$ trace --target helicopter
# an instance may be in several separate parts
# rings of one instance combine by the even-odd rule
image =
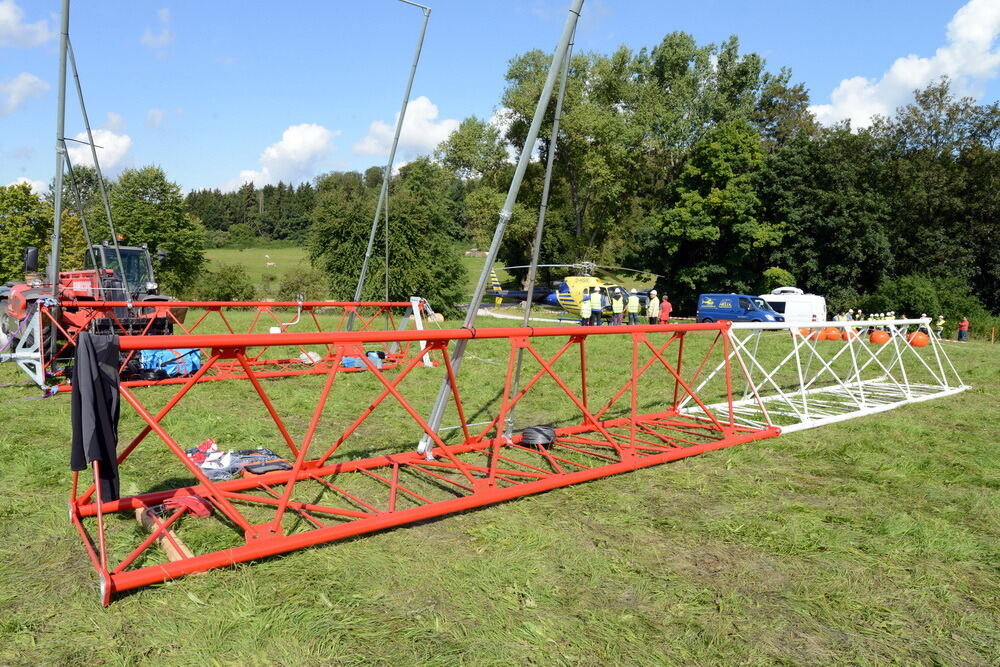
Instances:
[[[623,295],[628,295],[631,291],[623,285],[603,279],[595,274],[599,272],[613,276],[610,271],[627,271],[653,278],[662,277],[650,272],[614,266],[603,266],[587,261],[570,264],[539,264],[537,268],[572,268],[579,274],[565,276],[556,288],[534,288],[532,295],[532,302],[560,308],[575,319],[580,319],[580,307],[583,290],[593,291],[599,288],[609,299],[616,288],[621,290]],[[528,298],[527,290],[509,290],[502,287],[495,270],[491,274],[491,284],[492,292],[498,308],[504,299],[523,301]],[[650,288],[636,291],[644,306],[648,298]],[[502,267],[506,270],[528,269],[527,265]],[[605,315],[610,318],[610,308],[605,306]]]

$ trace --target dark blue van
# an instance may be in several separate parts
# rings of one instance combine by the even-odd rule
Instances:
[[[760,297],[740,294],[701,294],[699,298],[696,318],[696,322],[714,322],[724,320],[739,322],[784,322],[784,317],[778,314]]]

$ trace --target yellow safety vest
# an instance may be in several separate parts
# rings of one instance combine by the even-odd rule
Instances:
[[[588,318],[591,316],[592,312],[590,297],[589,295],[584,295],[582,298],[580,309],[581,318]]]
[[[622,313],[624,309],[624,299],[620,297],[613,297],[611,301],[612,308],[612,312],[616,314]]]
[[[647,317],[659,317],[660,309],[660,302],[658,297],[650,297],[647,303]]]
[[[630,295],[628,299],[627,308],[629,313],[638,313],[640,308],[639,296],[635,295]]]

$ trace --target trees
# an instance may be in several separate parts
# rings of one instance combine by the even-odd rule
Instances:
[[[783,227],[785,231],[781,244],[772,248],[769,262],[790,270],[799,278],[799,287],[827,296],[828,302],[834,309],[853,307],[859,295],[872,291],[895,270],[887,228],[892,206],[880,189],[885,167],[879,141],[868,132],[854,133],[845,125],[826,129],[814,136],[801,134],[780,150],[768,156],[757,185],[762,203],[761,216]]]
[[[1000,208],[997,192],[998,144],[1000,140],[1000,107],[996,104],[979,106],[970,98],[956,99],[946,77],[914,93],[914,102],[899,108],[892,117],[879,119],[872,130],[884,143],[888,167],[882,190],[891,202],[894,212],[887,231],[894,240],[895,274],[931,272],[935,275],[956,278],[974,287],[976,293],[993,308],[1000,307],[1000,273],[997,261],[997,218]]]
[[[24,249],[29,246],[43,247],[48,242],[48,236],[51,232],[51,211],[45,203],[31,191],[31,187],[27,183],[0,187],[0,281],[17,280],[23,279],[24,270],[22,260]]]
[[[446,167],[454,172],[462,180],[482,178],[495,188],[498,184],[498,176],[507,158],[507,151],[499,130],[488,123],[473,116],[462,121],[458,129],[449,136],[435,151],[435,157]]]
[[[204,229],[200,222],[185,211],[178,184],[168,181],[162,168],[149,166],[141,169],[125,170],[111,188],[111,206],[117,232],[124,236],[126,243],[134,245],[145,242],[153,251],[166,250],[167,257],[155,265],[157,277],[165,293],[176,293],[185,289],[200,271],[204,262]]]
[[[778,74],[764,73],[761,79],[761,92],[752,116],[752,121],[769,151],[778,150],[801,134],[813,136],[819,131],[819,126],[809,108],[809,95],[803,83],[791,84],[791,70],[783,67]]]
[[[658,261],[659,273],[665,273],[672,295],[676,286],[688,294],[701,290],[717,290],[752,291],[760,285],[767,252],[782,241],[783,225],[767,222],[758,218],[759,201],[753,185],[764,160],[759,135],[744,121],[729,121],[712,128],[697,146],[677,181],[672,209],[649,211],[648,217],[655,230],[660,252],[649,261]]]
[[[668,284],[689,293],[711,275],[735,275],[737,284],[747,285],[766,268],[767,251],[781,235],[777,227],[757,220],[754,176],[762,157],[759,139],[749,125],[750,121],[764,133],[769,146],[778,147],[800,132],[815,131],[804,87],[792,84],[788,69],[775,75],[765,72],[763,59],[755,53],[742,54],[736,36],[718,45],[699,45],[691,35],[675,31],[651,48],[633,51],[623,46],[611,54],[576,54],[571,61],[556,158],[552,196],[548,206],[547,241],[555,237],[565,257],[545,259],[592,260],[669,271]],[[502,104],[511,111],[507,140],[516,147],[523,141],[549,61],[549,55],[533,50],[510,61]],[[708,136],[724,127],[729,134],[738,126],[746,133],[740,149],[728,158],[737,171],[717,186],[710,183],[718,165],[694,165],[697,176],[688,171],[698,156],[707,159]],[[719,262],[708,256],[716,251],[711,237],[729,228],[750,241],[717,250],[727,257]],[[521,200],[529,210],[537,206],[537,174],[529,173]],[[740,166],[736,154],[752,158],[753,165]],[[543,159],[550,148],[542,139],[538,147]],[[551,121],[551,107],[541,134],[546,137]]]
[[[200,275],[197,283],[191,286],[191,291],[196,299],[210,301],[246,301],[253,300],[255,296],[255,289],[246,267],[240,264],[220,264],[211,269],[205,270]]]
[[[461,300],[466,275],[447,233],[452,215],[451,203],[447,196],[448,173],[424,157],[404,166],[392,184],[390,207],[390,235],[389,296],[391,300],[401,300],[417,295],[427,298],[434,307],[445,312],[455,312]],[[314,263],[328,275],[331,296],[336,299],[350,299],[353,295],[366,247],[378,190],[367,187],[360,173],[333,173],[318,180],[319,193],[310,240],[310,252]],[[363,300],[384,300],[385,268],[379,257],[385,234],[380,231],[376,243],[376,249],[362,293]]]
[[[33,192],[27,183],[0,187],[0,282],[24,279],[23,252],[29,245],[39,248],[39,269],[43,270],[47,263],[50,246],[54,213],[51,205]],[[85,242],[80,220],[72,211],[64,210],[62,218],[62,241],[60,245],[60,266],[62,270],[70,270],[82,267]]]

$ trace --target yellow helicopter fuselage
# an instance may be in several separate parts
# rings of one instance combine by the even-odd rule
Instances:
[[[583,291],[585,289],[592,293],[598,288],[609,298],[613,291],[620,286],[607,283],[595,276],[567,276],[564,281],[567,289],[561,289],[556,292],[559,305],[569,314],[579,317]]]

